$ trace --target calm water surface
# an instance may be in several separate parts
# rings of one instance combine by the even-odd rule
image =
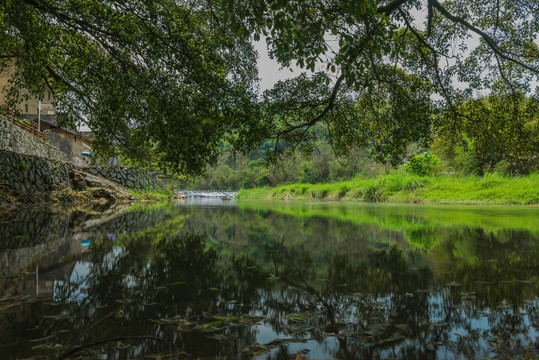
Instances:
[[[422,206],[292,202],[232,201],[195,199],[179,203],[164,203],[98,212],[60,212],[27,209],[0,219],[0,336],[0,359],[44,358],[139,359],[443,359],[524,358],[527,353],[539,356],[539,208]]]

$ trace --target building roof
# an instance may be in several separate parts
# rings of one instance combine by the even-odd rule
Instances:
[[[88,137],[81,133],[74,130],[67,129],[57,126],[57,115],[41,115],[40,118],[41,123],[47,124],[50,129],[55,130],[60,130],[61,132],[65,132],[79,137],[86,143],[90,144],[91,142]],[[30,119],[26,119],[37,124],[38,120],[35,115],[26,115]]]

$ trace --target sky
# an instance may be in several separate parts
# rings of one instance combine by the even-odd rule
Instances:
[[[285,80],[297,76],[302,72],[300,68],[294,67],[291,69],[281,69],[280,65],[274,60],[269,57],[267,47],[265,41],[260,40],[253,43],[259,55],[258,64],[260,83],[259,85],[261,93],[266,90],[273,88],[274,84],[281,80]]]
[[[277,82],[295,77],[304,72],[310,73],[310,71],[294,66],[290,68],[282,68],[275,60],[270,58],[265,41],[261,40],[253,43],[255,48],[258,52],[259,56],[258,63],[259,76],[260,80],[259,86],[261,95],[266,90],[271,89]],[[479,44],[479,40],[478,36],[473,36],[468,42],[469,49],[468,53]],[[453,84],[456,88],[462,89],[468,87],[467,83],[458,82],[455,77]],[[535,92],[535,90],[539,85],[539,81],[532,81],[531,86],[531,93]],[[484,90],[480,91],[476,91],[474,96],[484,96],[488,94],[488,90]],[[323,69],[316,69],[318,71]]]

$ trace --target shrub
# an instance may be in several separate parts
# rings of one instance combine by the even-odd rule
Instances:
[[[492,170],[498,174],[507,175],[511,174],[511,163],[507,160],[501,160],[494,166]]]
[[[341,184],[339,188],[339,192],[338,194],[341,198],[345,196],[347,196],[346,195],[350,189],[350,187],[346,184]]]
[[[272,182],[267,175],[262,175],[257,181],[258,186],[261,187],[269,186],[273,186],[273,184]]]
[[[440,163],[440,159],[435,155],[429,152],[419,155],[414,153],[414,154],[411,158],[406,165],[405,170],[409,173],[414,175],[423,176],[427,176],[434,175],[437,167]]]
[[[301,185],[299,192],[302,195],[306,194],[305,193],[309,188],[309,186],[307,185]]]
[[[406,180],[405,189],[411,191],[415,190],[424,186],[424,182],[421,179],[413,177]]]
[[[314,173],[313,165],[311,161],[306,161],[301,164],[301,173],[300,182],[305,183],[314,183],[315,178]]]
[[[454,163],[456,168],[460,173],[467,174],[480,174],[482,170],[479,159],[476,152],[474,143],[472,141],[465,139],[466,143],[461,146],[456,146],[455,151]]]
[[[369,186],[365,189],[364,195],[364,199],[363,200],[367,202],[379,202],[383,199],[376,185],[374,184]]]

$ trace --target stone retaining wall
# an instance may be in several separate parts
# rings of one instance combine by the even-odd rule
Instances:
[[[10,184],[16,190],[21,193],[34,192],[34,191],[45,192],[71,187],[71,183],[70,174],[73,169],[73,165],[69,163],[65,163],[57,161],[50,161],[40,157],[20,154],[10,151],[0,149],[0,183]]]
[[[82,169],[91,174],[102,177],[108,180],[113,181],[129,189],[140,190],[144,189],[159,190],[164,190],[166,186],[153,174],[143,169],[126,167],[115,166],[113,167],[86,167]]]
[[[19,211],[4,214],[0,221],[0,232],[2,240],[0,243],[0,254],[7,249],[31,248],[36,247],[44,243],[52,242],[56,239],[62,238],[68,234],[69,225],[73,222],[70,213],[53,212],[50,208],[43,206],[38,207],[34,206],[22,206]]]
[[[7,150],[22,154],[36,156],[56,161],[67,162],[71,161],[71,158],[54,146],[40,140],[36,138],[4,119],[0,118],[0,150]]]
[[[156,176],[145,170],[135,168],[119,167],[79,167],[70,163],[48,160],[37,156],[25,155],[5,150],[0,149],[0,183],[8,184],[20,193],[37,192],[47,192],[72,187],[73,183],[70,175],[74,169],[102,177],[108,180],[113,181],[127,188],[140,190],[143,189],[164,190],[165,186]]]

